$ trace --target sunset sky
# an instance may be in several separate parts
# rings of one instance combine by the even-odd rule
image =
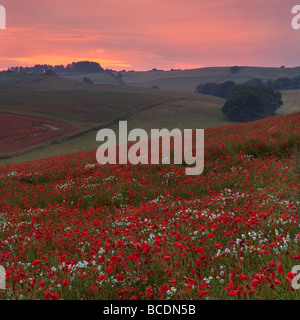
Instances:
[[[233,0],[119,0],[0,0],[0,4],[6,8],[7,18],[7,29],[0,31],[0,70],[13,66],[31,66],[35,64],[66,64],[76,61],[87,60],[99,62],[103,68],[110,68],[116,70],[148,70],[154,68],[164,69],[177,68],[184,69],[213,66],[279,66],[284,65],[288,67],[300,66],[300,30],[294,30],[291,25],[293,15],[291,11],[293,6],[300,3],[296,0],[274,0],[270,1],[254,0],[249,1]]]

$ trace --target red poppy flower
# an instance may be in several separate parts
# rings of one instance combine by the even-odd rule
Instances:
[[[116,274],[116,279],[119,281],[123,281],[125,277],[124,276],[123,274],[118,274],[117,276]]]

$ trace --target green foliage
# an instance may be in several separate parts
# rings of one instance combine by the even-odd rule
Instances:
[[[244,83],[246,85],[254,85],[264,87],[262,86],[269,87],[279,90],[291,89],[295,89],[299,88],[300,82],[300,76],[296,76],[298,77],[291,78],[283,77],[276,79],[272,80],[270,79],[266,81],[262,81],[264,80],[260,78],[254,78]]]
[[[51,69],[47,69],[44,74],[46,76],[57,76],[56,72],[55,71]]]
[[[200,85],[197,86],[195,92],[198,93],[211,95],[227,99],[231,96],[233,92],[237,89],[237,84],[234,83],[236,82],[230,81],[226,81],[226,82],[219,84],[211,82]]]
[[[227,99],[236,91],[239,86],[244,85],[249,86],[268,87],[272,88],[276,90],[281,90],[296,89],[300,88],[300,76],[297,76],[293,78],[282,77],[274,80],[270,79],[265,81],[261,78],[253,78],[247,81],[242,84],[237,84],[234,82],[229,80],[223,83],[207,82],[209,83],[200,84],[195,88],[195,93],[212,95],[215,96]],[[232,67],[230,72],[234,73],[238,72],[235,68],[240,68],[238,67]]]
[[[263,87],[251,86],[243,85],[238,87],[231,97],[224,105],[222,109],[223,114],[227,116],[230,120],[237,121],[245,122],[252,121],[275,115],[275,111],[283,105],[281,93],[269,87]]]
[[[236,66],[234,66],[229,70],[233,73],[237,73],[240,69],[240,67]]]
[[[84,77],[83,80],[84,83],[94,84],[94,83],[90,78],[86,77]]]

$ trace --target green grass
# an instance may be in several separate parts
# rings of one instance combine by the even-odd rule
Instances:
[[[294,90],[282,90],[283,100],[284,104],[278,111],[279,114],[286,114],[294,112],[299,112],[300,110],[300,89],[296,89]]]

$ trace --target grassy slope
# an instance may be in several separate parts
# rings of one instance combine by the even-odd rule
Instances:
[[[148,131],[152,128],[166,128],[171,129],[177,127],[181,129],[188,128],[203,128],[217,126],[231,123],[222,114],[220,109],[224,102],[223,99],[210,96],[163,90],[158,90],[125,86],[89,85],[75,81],[71,81],[58,77],[44,79],[34,76],[21,76],[10,75],[10,82],[17,88],[2,91],[2,102],[0,102],[0,112],[6,110],[9,104],[12,111],[35,114],[74,122],[90,131],[71,139],[9,159],[0,160],[1,165],[32,160],[84,150],[96,149],[99,145],[95,138],[99,128],[92,130],[93,126],[113,128],[118,133],[118,117],[128,120],[129,130],[135,128],[142,128]],[[68,110],[77,110],[73,115],[64,112]],[[91,112],[85,112],[87,108]],[[125,112],[122,110],[125,105]]]
[[[200,299],[221,300],[253,299],[258,300],[300,300],[300,290],[291,290],[291,269],[299,262],[299,172],[300,158],[295,157],[300,141],[300,113],[250,123],[207,129],[205,144],[205,168],[202,175],[186,177],[183,166],[149,165],[110,165],[100,166],[95,163],[94,152],[81,153],[18,165],[0,168],[0,242],[2,253],[0,263],[11,271],[7,274],[7,290],[3,290],[0,299],[51,299],[50,293],[61,299],[68,300],[149,299],[196,300]]]
[[[278,113],[283,114],[285,114],[293,112],[299,112],[300,110],[300,90],[298,89],[296,90],[283,90],[282,92],[284,105],[282,106],[278,112]]]
[[[129,130],[135,128],[142,128],[148,131],[152,128],[167,128],[171,129],[177,127],[181,129],[188,128],[202,128],[213,127],[232,123],[223,116],[220,110],[225,100],[214,97],[184,92],[165,90],[159,90],[126,86],[104,85],[90,85],[81,83],[77,81],[72,81],[61,78],[49,78],[41,81],[39,76],[35,76],[11,75],[8,82],[3,80],[8,78],[0,72],[0,86],[9,88],[11,86],[16,85],[20,88],[28,90],[57,92],[66,90],[72,93],[77,92],[77,97],[79,92],[85,92],[96,94],[105,94],[111,97],[118,95],[124,97],[129,95],[133,96],[140,95],[150,97],[155,100],[156,99],[174,100],[166,103],[160,103],[147,109],[140,110],[136,109],[126,115],[125,119],[128,121]],[[65,154],[82,150],[89,150],[97,148],[99,144],[95,139],[98,128],[79,136],[62,142],[9,159],[0,160],[0,165],[15,163],[49,157],[55,155]],[[277,112],[280,114],[286,114],[292,112],[296,112],[300,110],[299,100],[300,90],[284,90],[283,94],[284,106]],[[272,75],[276,78],[283,71],[293,76],[298,69],[263,68],[266,70],[266,77]],[[263,72],[262,68],[246,68],[240,71],[239,79],[242,79],[242,73],[248,72],[249,77],[264,76],[258,72]],[[102,126],[112,128],[118,134],[118,124],[109,124],[105,126],[104,122]],[[227,68],[205,68],[208,69],[216,69],[218,76]],[[154,77],[165,72],[159,71],[148,72]],[[126,72],[134,77],[139,72]],[[180,71],[173,71],[168,73],[173,73],[178,75]],[[197,70],[189,70],[189,75]],[[207,74],[212,70],[206,70]],[[100,123],[92,123],[95,125]]]
[[[115,87],[86,85],[75,81],[71,81],[58,77],[36,77],[26,76],[20,77],[21,81],[15,81],[15,85],[0,87],[0,112],[20,113],[68,121],[72,121],[84,127],[89,128],[95,125],[107,124],[107,122],[111,122],[116,116],[120,117],[152,105],[170,100],[170,98],[162,95],[153,95],[150,91],[144,92],[125,90],[115,90]],[[12,82],[10,75],[6,78]]]

